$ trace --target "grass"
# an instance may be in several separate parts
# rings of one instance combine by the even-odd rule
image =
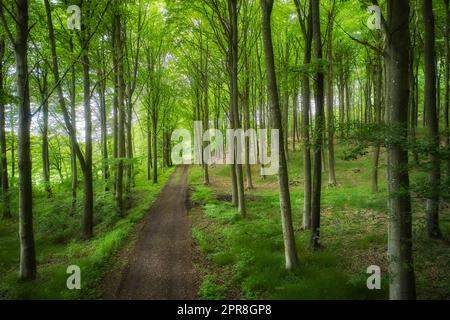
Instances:
[[[0,222],[0,299],[83,299],[96,298],[98,294],[97,289],[109,265],[109,259],[123,244],[133,229],[134,225],[144,217],[160,190],[173,171],[169,170],[161,174],[159,183],[155,185],[148,182],[142,177],[138,177],[129,202],[130,207],[125,218],[119,217],[115,208],[112,193],[97,192],[95,199],[95,238],[89,242],[81,240],[81,207],[75,216],[69,216],[70,208],[70,196],[67,192],[68,188],[64,186],[55,186],[54,198],[48,200],[44,193],[36,192],[34,198],[35,233],[38,269],[38,279],[33,282],[23,282],[18,279],[19,245],[17,232],[18,228],[17,219]],[[66,286],[67,277],[66,270],[69,265],[78,265],[81,269],[82,290],[68,290]],[[101,186],[96,186],[99,191]]]
[[[294,272],[287,272],[284,267],[284,249],[281,230],[278,187],[275,176],[262,181],[254,167],[253,175],[256,189],[247,192],[247,217],[242,219],[224,195],[230,194],[228,167],[211,168],[211,187],[203,186],[201,168],[195,167],[191,170],[190,181],[193,191],[192,197],[194,204],[201,206],[190,211],[194,226],[193,236],[204,257],[199,266],[203,279],[199,292],[202,299],[221,298],[266,299],[386,299],[388,295],[388,285],[386,253],[387,249],[387,215],[386,208],[387,198],[386,185],[380,184],[380,193],[372,194],[370,184],[370,157],[365,157],[352,162],[337,160],[337,172],[339,187],[323,188],[321,241],[325,248],[317,253],[308,250],[309,233],[300,230],[303,200],[302,161],[298,153],[291,155],[290,163],[291,199],[293,207],[293,216],[300,267]],[[450,299],[450,277],[446,274],[450,267],[449,224],[447,210],[442,215],[442,229],[447,240],[431,242],[424,236],[423,213],[419,200],[415,205],[414,241],[418,297],[424,299]],[[379,265],[382,270],[382,290],[368,290],[366,284],[368,276],[365,271],[372,265]],[[386,168],[382,167],[379,177],[383,177]],[[324,173],[324,187],[327,181]]]

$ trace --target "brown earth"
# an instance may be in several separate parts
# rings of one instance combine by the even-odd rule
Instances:
[[[196,277],[192,260],[192,250],[193,244],[189,220],[187,216],[188,210],[188,166],[182,166],[177,168],[165,187],[164,187],[143,223],[142,227],[138,234],[134,249],[128,250],[127,257],[128,262],[122,272],[119,283],[110,297],[107,293],[104,298],[127,300],[191,300],[197,298],[197,290]]]

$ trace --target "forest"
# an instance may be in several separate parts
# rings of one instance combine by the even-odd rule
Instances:
[[[450,0],[14,0],[0,0],[0,300],[90,300],[94,299],[149,300],[450,300]]]

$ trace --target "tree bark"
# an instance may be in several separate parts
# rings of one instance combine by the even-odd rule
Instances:
[[[311,218],[311,234],[310,247],[315,250],[320,247],[319,241],[320,233],[320,216],[321,194],[322,172],[322,160],[323,138],[324,116],[324,76],[323,71],[319,70],[316,75],[315,84],[316,119],[314,143],[314,163],[313,180],[312,195]],[[314,54],[314,59],[319,60],[323,59],[322,52],[322,40],[320,26],[320,0],[313,0],[312,9],[313,32]]]
[[[28,55],[28,37],[29,33],[28,24],[28,0],[16,0],[17,11],[15,19],[16,21],[16,37],[14,46],[16,59],[17,91],[19,102],[19,123],[18,136],[19,140],[18,149],[19,175],[19,208],[20,222],[19,226],[20,244],[20,278],[24,280],[35,280],[37,272],[33,224],[32,199],[32,167],[30,149],[30,128],[32,115],[30,109],[29,83],[27,55]]]
[[[302,75],[302,86],[301,90],[302,100],[302,135],[303,143],[304,175],[304,193],[303,216],[302,228],[306,230],[311,228],[312,176],[311,164],[310,135],[310,127],[311,95],[309,74],[305,71]],[[299,1],[295,0],[295,3],[299,20],[305,43],[304,52],[304,58],[303,65],[306,66],[310,65],[312,53],[312,1],[309,0],[309,10],[307,16],[305,13],[302,17]]]
[[[114,50],[116,58],[115,59],[117,64],[116,75],[118,82],[116,88],[118,90],[117,94],[118,104],[118,160],[116,172],[116,193],[115,191],[116,206],[120,215],[124,215],[123,191],[124,171],[124,158],[126,157],[125,142],[125,96],[124,69],[123,62],[124,52],[122,34],[122,24],[120,15],[116,14],[114,18],[115,19],[114,36],[115,39],[114,44],[115,46]]]
[[[239,109],[238,102],[239,104],[238,79],[238,64],[239,60],[238,49],[238,15],[237,0],[228,0],[228,7],[231,26],[230,24],[229,44],[231,55],[230,82],[231,88],[230,95],[231,93],[232,120],[232,129],[241,129],[241,126],[239,114]],[[246,215],[243,173],[243,165],[241,164],[235,163],[234,167],[236,172],[236,177],[238,201],[238,209],[242,217]],[[236,163],[236,151],[241,152],[240,148],[235,148],[234,159]]]
[[[6,50],[5,45],[5,39],[0,37],[0,153],[1,159],[0,163],[1,181],[2,203],[2,217],[5,219],[9,219],[12,217],[10,207],[9,182],[8,176],[7,155],[6,133],[5,126],[5,101],[4,80],[4,59]]]
[[[92,167],[93,163],[92,152],[92,117],[91,102],[90,69],[89,46],[89,25],[85,23],[89,18],[89,7],[85,11],[85,17],[82,24],[82,43],[84,50],[81,59],[83,67],[83,93],[84,107],[85,129],[85,165],[82,166],[84,179],[84,204],[83,227],[83,235],[86,240],[90,240],[93,235],[93,176]],[[90,6],[90,2],[85,3],[86,7]]]
[[[290,198],[289,184],[287,162],[284,150],[284,139],[282,123],[282,116],[280,108],[279,96],[275,68],[271,27],[271,17],[273,5],[273,0],[261,0],[262,20],[262,29],[264,42],[265,60],[267,76],[268,89],[272,113],[272,121],[273,129],[279,130],[279,155],[280,159],[279,174],[280,199],[281,215],[285,252],[285,265],[287,270],[292,270],[297,268],[299,263],[297,254],[294,230],[292,220],[292,212]]]
[[[439,150],[440,146],[439,127],[438,114],[436,98],[436,66],[435,31],[435,21],[433,11],[433,0],[423,0],[423,14],[425,34],[424,39],[425,88],[424,101],[424,109],[427,116],[427,128],[428,138],[430,145],[430,168],[428,173],[429,191],[427,195],[427,201],[426,206],[428,235],[432,238],[438,238],[442,237],[439,226],[440,174],[440,161]]]
[[[42,105],[42,114],[43,118],[42,133],[42,160],[43,178],[45,186],[46,191],[49,197],[53,196],[50,183],[50,175],[49,152],[48,127],[49,117],[49,106],[47,97],[48,95],[48,75],[46,70],[42,70],[42,75],[41,73],[42,81],[42,85],[39,79],[39,90],[41,95]]]
[[[445,74],[444,78],[445,88],[444,107],[444,111],[445,135],[445,145],[450,151],[450,124],[449,117],[450,95],[450,15],[449,0],[444,0],[445,10],[445,33],[444,31],[445,39],[444,43],[445,51]],[[446,163],[446,167],[447,177],[450,177],[450,159],[447,159]]]
[[[387,85],[386,106],[388,113],[388,120],[396,136],[388,146],[388,170],[389,212],[388,252],[390,283],[390,296],[392,300],[416,299],[412,249],[412,226],[411,201],[409,188],[408,153],[405,147],[407,142],[408,122],[407,115],[409,95],[408,79],[409,75],[409,56],[410,43],[409,20],[409,0],[388,0],[387,5],[388,16],[387,21],[387,32],[385,60]]]
[[[71,140],[71,187],[72,193],[71,214],[75,214],[77,206],[77,197],[78,179],[77,156],[76,152],[77,147],[72,138]],[[73,133],[76,137],[77,128],[76,127],[76,80],[76,68],[74,64],[71,69],[70,94],[70,110],[72,125],[71,123]],[[71,37],[69,42],[71,53],[74,54],[73,37]]]
[[[327,112],[328,118],[327,122],[328,144],[328,186],[336,186],[337,184],[335,169],[334,135],[335,133],[334,105],[334,85],[333,81],[334,77],[333,56],[333,41],[334,19],[334,6],[332,10],[328,15],[329,25],[327,56],[328,60],[327,93]]]

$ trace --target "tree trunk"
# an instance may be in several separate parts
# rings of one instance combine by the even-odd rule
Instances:
[[[76,145],[71,138],[71,187],[72,193],[71,214],[75,214],[77,206],[77,199],[78,177],[77,158],[76,149]],[[72,130],[74,135],[76,136],[77,129],[76,126],[76,68],[74,64],[71,69],[70,96],[70,109],[72,125]],[[72,54],[74,54],[73,39],[71,36],[70,41],[70,49]]]
[[[5,55],[5,39],[0,37],[0,153],[1,159],[0,163],[1,181],[2,203],[3,204],[2,211],[2,217],[5,219],[10,219],[11,217],[10,205],[9,184],[8,174],[7,159],[7,146],[6,142],[5,119],[5,106],[3,97],[5,93],[4,90],[4,75],[3,62]]]
[[[381,129],[382,115],[382,91],[383,85],[382,76],[383,78],[382,70],[382,66],[381,57],[376,57],[375,71],[376,81],[374,82],[375,88],[374,87],[375,97],[375,122],[378,129]],[[372,192],[377,193],[379,189],[378,188],[378,175],[380,152],[381,147],[379,141],[376,141],[373,152],[373,156],[372,173],[371,178]]]
[[[432,238],[440,238],[441,234],[439,226],[440,174],[440,161],[439,150],[440,146],[439,127],[438,115],[436,97],[436,63],[435,40],[435,21],[433,11],[433,1],[423,0],[423,15],[425,32],[424,39],[424,50],[425,80],[424,109],[427,116],[427,127],[428,137],[431,149],[430,156],[430,168],[428,173],[429,185],[429,192],[426,205],[428,235]]]
[[[250,118],[249,102],[250,90],[250,74],[249,57],[250,51],[247,45],[247,31],[245,31],[244,40],[245,45],[244,60],[244,82],[243,97],[244,119],[244,130],[247,132],[250,128],[251,123]],[[246,136],[245,141],[245,154],[246,162],[245,160],[246,170],[246,175],[247,189],[249,190],[254,189],[252,178],[250,159],[250,138]]]
[[[322,179],[322,160],[323,138],[324,114],[324,73],[320,71],[316,74],[315,85],[316,119],[315,129],[314,158],[313,185],[312,194],[311,219],[311,236],[310,247],[315,250],[319,248],[320,226],[321,185]],[[318,60],[322,60],[322,40],[320,26],[320,0],[313,0],[312,11],[314,54],[314,58]]]
[[[449,0],[444,0],[445,10],[445,33],[444,31],[445,39],[445,75],[444,79],[445,87],[444,110],[445,136],[445,145],[450,151],[450,126],[449,117],[450,95],[450,15]],[[447,159],[446,163],[446,167],[447,177],[450,177],[450,159]]]
[[[49,114],[49,106],[47,97],[48,95],[48,82],[47,71],[43,69],[42,74],[42,84],[43,85],[39,84],[41,96],[42,104],[42,114],[43,118],[42,133],[42,160],[43,178],[45,186],[46,192],[50,198],[52,194],[50,182],[50,176],[49,153],[48,128]]]
[[[17,93],[19,100],[19,127],[18,132],[19,142],[18,146],[19,180],[19,208],[20,222],[19,226],[20,244],[20,278],[24,280],[35,280],[37,271],[36,267],[35,246],[33,224],[32,199],[32,167],[30,151],[30,128],[32,116],[30,108],[29,84],[27,54],[28,55],[28,0],[16,0],[17,11],[16,16],[16,33],[15,46],[17,85]]]
[[[153,106],[152,117],[152,137],[153,157],[153,183],[156,184],[158,183],[158,170],[157,166],[158,162],[157,143],[157,113],[156,106]]]
[[[115,29],[114,27],[115,46],[114,51],[116,56],[117,68],[117,72],[116,76],[118,82],[116,88],[118,91],[117,95],[118,103],[118,160],[116,172],[116,193],[115,191],[116,206],[120,215],[124,215],[123,191],[124,171],[124,158],[126,157],[125,142],[125,94],[124,71],[123,60],[124,52],[122,35],[123,29],[122,31],[121,15],[115,15],[114,19]]]
[[[83,230],[84,238],[90,240],[93,235],[93,176],[92,167],[93,163],[92,152],[92,118],[91,101],[90,70],[89,47],[89,27],[85,24],[88,17],[83,19],[84,23],[82,25],[82,42],[84,49],[81,59],[83,67],[83,85],[84,107],[85,129],[85,165],[83,166],[84,186],[84,205]],[[89,16],[89,8],[85,11],[85,15]],[[86,6],[90,6],[90,2],[86,2]]]
[[[310,123],[311,101],[310,81],[309,74],[305,72],[302,75],[302,86],[301,90],[302,100],[302,135],[303,143],[304,175],[304,196],[303,217],[302,228],[305,230],[311,228],[311,205],[312,179],[310,141]],[[302,15],[299,2],[300,1],[296,0],[295,3],[305,43],[304,52],[304,66],[308,66],[311,62],[312,50],[312,1],[309,0],[309,10],[307,15],[303,15],[303,19],[301,19]]]
[[[280,108],[279,98],[276,75],[275,68],[271,28],[271,16],[273,5],[273,0],[261,0],[262,20],[262,28],[264,43],[265,58],[267,77],[269,95],[272,113],[272,121],[273,129],[279,130],[279,155],[280,159],[279,174],[280,200],[282,225],[285,250],[286,270],[292,270],[297,268],[299,263],[297,254],[294,230],[292,220],[292,212],[290,198],[289,184],[287,162],[284,150],[284,139],[282,123],[282,116]]]
[[[388,30],[395,30],[395,32],[387,32],[385,60],[387,84],[386,106],[388,113],[388,122],[394,128],[398,128],[394,142],[388,145],[388,187],[390,195],[389,200],[389,217],[388,250],[390,282],[390,296],[392,300],[416,299],[412,249],[412,226],[411,201],[409,187],[408,152],[404,147],[407,142],[408,121],[407,116],[409,93],[408,79],[409,75],[409,54],[410,44],[409,21],[409,0],[388,0],[387,5],[388,14],[387,23]]]
[[[334,110],[334,85],[333,80],[334,76],[333,59],[333,40],[334,18],[334,7],[333,11],[329,13],[328,18],[329,22],[328,46],[327,51],[328,65],[327,88],[328,89],[327,96],[327,108],[328,122],[327,120],[328,130],[328,171],[329,176],[328,179],[328,186],[336,186],[337,184],[335,169],[335,163],[334,140],[335,127]]]
[[[228,0],[228,7],[231,26],[229,37],[229,42],[231,54],[231,63],[230,76],[231,94],[232,120],[232,129],[236,130],[241,129],[241,126],[239,114],[239,109],[238,102],[239,104],[238,79],[238,64],[239,60],[238,49],[238,15],[237,0]],[[238,209],[242,217],[246,215],[243,175],[243,164],[235,163],[236,177],[238,201]],[[236,151],[241,152],[240,146],[236,147],[234,153],[234,160],[236,161]]]

